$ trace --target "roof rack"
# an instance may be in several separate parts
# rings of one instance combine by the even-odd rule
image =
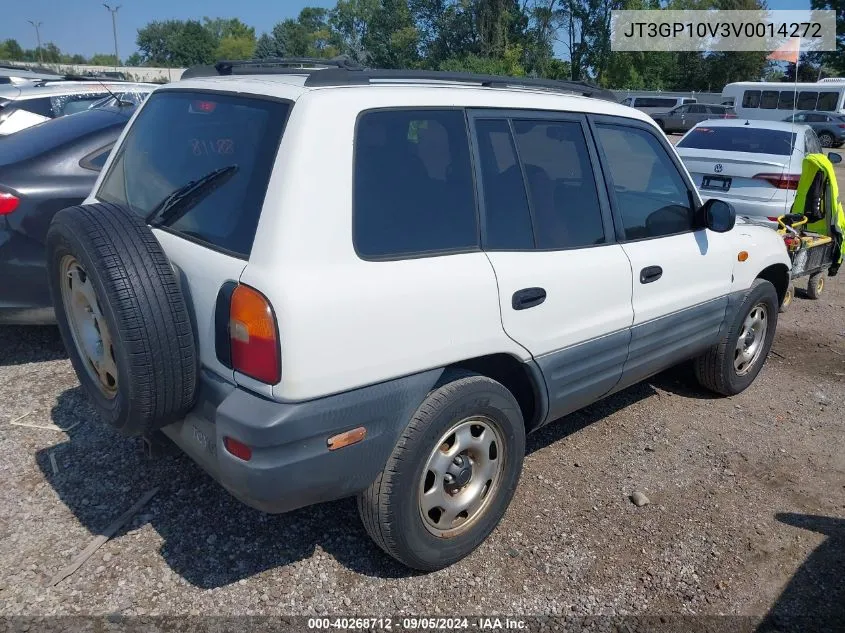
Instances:
[[[288,74],[307,75],[304,86],[313,87],[363,85],[378,83],[396,83],[471,84],[486,87],[519,87],[577,94],[616,102],[618,98],[610,91],[586,82],[522,77],[514,77],[443,71],[363,68],[344,57],[330,59],[312,58],[272,58],[238,61],[221,61],[212,66],[198,66],[187,69],[181,78],[223,75]]]

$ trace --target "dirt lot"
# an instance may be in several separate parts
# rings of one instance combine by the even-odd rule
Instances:
[[[428,575],[411,573],[382,554],[366,537],[350,500],[276,516],[264,516],[237,503],[184,456],[145,460],[136,441],[123,439],[95,422],[53,328],[0,328],[0,561],[0,614],[445,614],[737,614],[770,617],[784,629],[845,631],[845,278],[840,275],[817,303],[800,296],[780,321],[772,355],[757,382],[740,397],[715,399],[695,386],[685,366],[568,417],[531,437],[522,481],[504,522],[476,553],[451,569]],[[74,574],[53,588],[43,584],[153,485],[161,491],[134,519]],[[652,503],[638,509],[627,498],[634,489],[644,492]]]

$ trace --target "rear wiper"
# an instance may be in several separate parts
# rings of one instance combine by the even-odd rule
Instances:
[[[196,180],[191,181],[169,194],[145,217],[145,222],[154,227],[166,226],[178,220],[203,199],[231,178],[238,170],[238,165],[229,165],[213,171]]]

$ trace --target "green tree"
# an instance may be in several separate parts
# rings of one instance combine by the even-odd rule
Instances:
[[[157,65],[175,67],[214,63],[216,55],[217,43],[212,33],[197,21],[168,20],[151,22],[138,31],[137,45],[145,63],[152,66]]]
[[[93,55],[88,61],[91,65],[108,66],[113,66],[120,65],[118,61],[116,63],[114,54],[98,54]],[[85,63],[83,57],[83,61],[80,63]],[[78,61],[73,63],[79,63]]]
[[[811,8],[817,10],[827,9],[836,11],[836,41],[837,39],[836,51],[824,52],[816,54],[816,60],[825,68],[827,68],[840,75],[845,75],[845,1],[841,0],[811,0]]]
[[[230,36],[222,38],[218,45],[216,54],[218,59],[227,59],[231,60],[250,59],[253,57],[256,47],[256,41],[254,37],[241,37]]]
[[[215,40],[220,41],[228,37],[239,38],[248,38],[255,39],[255,28],[247,25],[237,18],[214,18],[204,17],[202,22],[204,27],[211,33]]]
[[[419,43],[419,35],[407,0],[340,0],[331,14],[330,25],[334,32],[334,37],[339,45],[339,51],[357,61],[381,68],[412,68],[420,66]]]
[[[143,66],[143,59],[140,53],[136,51],[124,60],[124,65],[132,67],[138,67]]]
[[[255,47],[254,56],[257,59],[264,59],[274,57],[279,57],[282,53],[278,50],[276,40],[266,32],[259,37]]]
[[[20,61],[24,59],[24,51],[16,39],[8,39],[0,43],[0,59],[15,61]]]

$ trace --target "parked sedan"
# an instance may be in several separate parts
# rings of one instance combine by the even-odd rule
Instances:
[[[709,119],[724,119],[737,118],[731,106],[696,103],[692,104],[682,105],[665,112],[654,113],[650,115],[666,134],[682,132],[686,132],[695,125]]]
[[[713,120],[698,124],[681,139],[676,146],[679,154],[699,189],[703,200],[718,198],[732,203],[738,214],[772,222],[791,208],[801,173],[803,157],[809,153],[820,153],[822,149],[814,132],[809,126],[783,122],[735,120]]]
[[[845,115],[831,112],[801,111],[784,119],[784,121],[804,124],[810,126],[815,131],[820,143],[822,147],[841,147],[845,142]]]
[[[54,320],[47,284],[44,244],[48,227],[55,213],[64,208],[81,202],[89,193],[114,144],[135,109],[125,106],[120,108],[97,108],[49,121],[0,139],[0,280],[0,323],[49,323]]]

